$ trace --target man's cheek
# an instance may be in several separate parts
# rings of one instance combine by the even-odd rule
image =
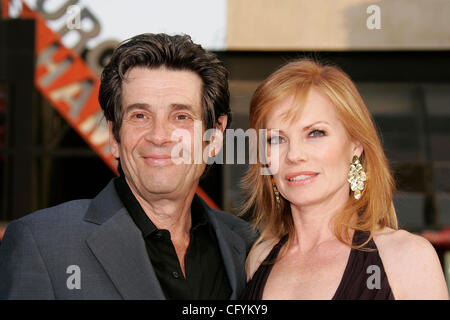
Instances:
[[[186,129],[178,128],[173,130],[171,136],[171,141],[174,145],[171,149],[170,153],[173,164],[187,164],[192,163],[193,159],[191,154],[192,136],[191,132]]]

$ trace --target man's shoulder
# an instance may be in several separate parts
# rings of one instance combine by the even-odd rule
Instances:
[[[50,224],[57,223],[71,224],[77,221],[82,220],[92,200],[88,199],[80,199],[66,202],[47,208],[36,211],[25,216],[16,221],[23,223],[27,225],[43,224],[52,223]]]
[[[112,181],[92,199],[80,199],[68,201],[57,205],[39,210],[29,214],[15,221],[23,224],[29,226],[45,227],[46,228],[50,226],[58,227],[69,226],[75,227],[81,223],[83,223],[87,212],[92,210],[89,208],[95,204],[99,207],[99,206],[107,211],[111,209],[111,205],[114,195],[112,195],[113,185]]]
[[[56,241],[60,241],[72,239],[74,234],[79,236],[85,228],[86,223],[83,219],[92,200],[84,199],[67,202],[51,207],[36,211],[16,220],[12,221],[8,226],[6,230],[5,236],[9,233],[22,232],[26,230],[31,233],[36,241],[44,238],[46,242],[52,239]]]
[[[66,253],[83,252],[79,250],[83,248],[86,237],[94,231],[97,226],[84,220],[84,216],[89,207],[91,200],[75,200],[34,212],[14,221],[10,222],[7,227],[0,248],[2,248],[0,255],[7,254],[8,250],[12,250],[15,252],[29,252],[33,248],[37,248],[44,259],[54,261],[53,257]]]

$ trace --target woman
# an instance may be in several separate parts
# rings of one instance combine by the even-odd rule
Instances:
[[[247,258],[247,278],[249,282],[242,294],[241,299],[448,299],[448,292],[439,260],[431,244],[422,237],[398,229],[392,200],[394,185],[382,147],[370,115],[355,86],[347,75],[336,67],[324,66],[309,60],[297,60],[279,69],[259,86],[253,96],[250,109],[250,127],[258,130],[267,128],[267,143],[268,164],[271,175],[260,175],[262,164],[251,165],[243,181],[246,193],[243,212],[250,212],[256,227],[262,232]]]

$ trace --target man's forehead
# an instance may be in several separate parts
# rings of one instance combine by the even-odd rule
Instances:
[[[128,69],[124,75],[123,80],[124,83],[128,83],[134,80],[144,79],[148,81],[161,82],[191,81],[197,82],[202,85],[202,79],[198,74],[193,71],[184,69],[169,69],[163,66],[161,67],[153,68],[142,66],[136,66]]]
[[[177,70],[138,68],[133,68],[127,75],[126,81],[122,83],[122,102],[126,109],[129,106],[142,106],[147,105],[152,108],[163,106],[179,110],[183,109],[192,111],[201,110],[202,98],[202,87],[200,77],[193,72],[189,71]]]

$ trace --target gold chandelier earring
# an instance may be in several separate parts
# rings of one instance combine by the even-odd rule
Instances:
[[[278,208],[282,205],[281,204],[279,192],[277,188],[273,177],[272,178],[272,186],[275,196],[276,203]]]
[[[350,184],[350,189],[354,192],[353,194],[354,198],[358,200],[360,198],[365,187],[365,181],[367,181],[367,177],[363,167],[359,160],[358,156],[354,155],[350,167],[347,180]]]

